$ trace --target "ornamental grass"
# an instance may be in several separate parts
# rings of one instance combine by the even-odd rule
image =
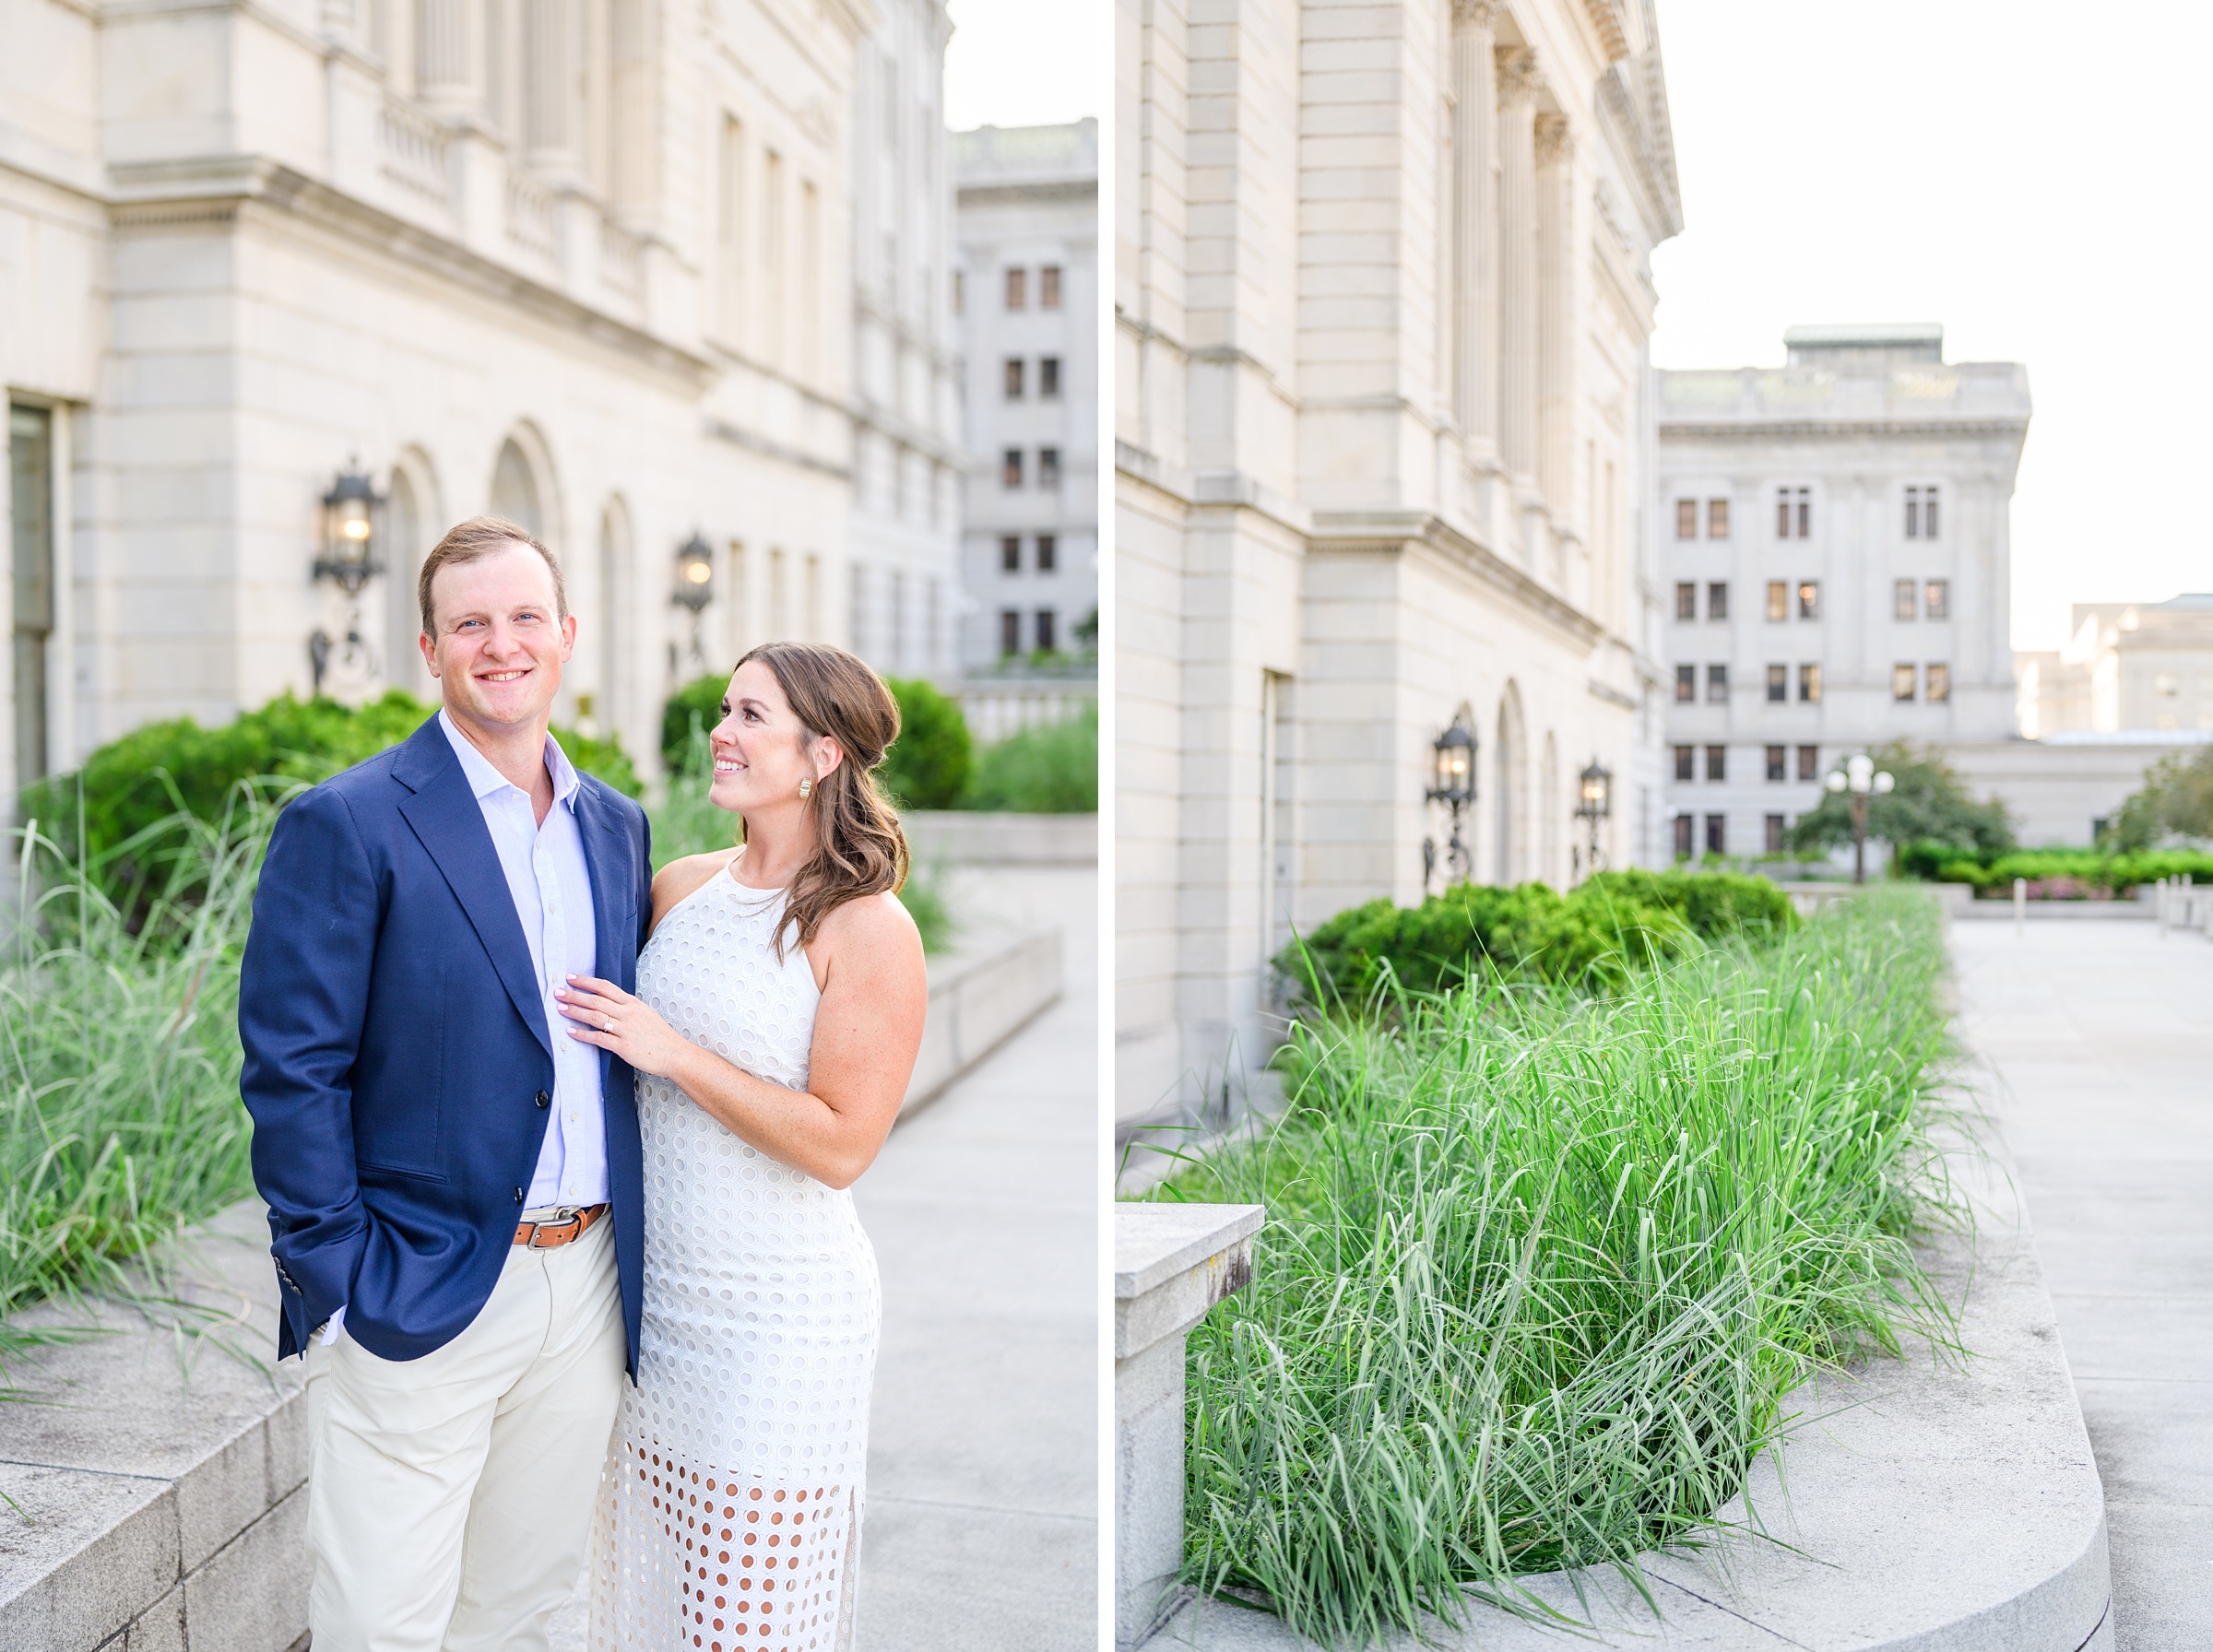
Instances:
[[[1940,1158],[1958,1116],[1940,1079],[1947,1035],[1935,991],[1944,958],[1934,903],[1908,891],[1884,891],[1774,939],[1700,945],[1596,994],[1493,980],[1393,1000],[1391,1016],[1301,1023],[1284,1052],[1292,1106],[1266,1138],[1188,1169],[1156,1197],[1266,1205],[1249,1287],[1220,1304],[1189,1339],[1186,1577],[1206,1590],[1266,1605],[1308,1636],[1344,1647],[1464,1617],[1471,1598],[1532,1616],[1550,1611],[1514,1584],[1517,1575],[1581,1565],[1634,1569],[1639,1552],[1693,1542],[1793,1422],[1785,1400],[1817,1363],[1898,1352],[1910,1335],[1956,1348],[1951,1315],[1909,1243],[1915,1230],[1964,1221]]]

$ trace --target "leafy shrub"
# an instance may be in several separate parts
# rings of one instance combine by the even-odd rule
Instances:
[[[2141,851],[2165,837],[2213,838],[2213,746],[2188,755],[2173,754],[2160,760],[2146,773],[2142,788],[2124,801],[2114,820],[2112,834],[2118,848]]]
[[[967,809],[1041,813],[1090,813],[1098,808],[1098,749],[1096,706],[1074,717],[1028,729],[981,749],[961,805]]]
[[[1564,897],[1540,882],[1509,888],[1462,883],[1407,909],[1381,898],[1336,915],[1279,953],[1273,966],[1293,994],[1331,1005],[1363,1007],[1388,981],[1414,993],[1432,992],[1485,974],[1603,989],[1619,986],[1631,971],[1677,954],[1690,936],[1716,938],[1748,933],[1781,933],[1796,921],[1787,896],[1766,879],[1712,873],[1621,871],[1598,874]]]
[[[974,766],[971,734],[958,703],[922,679],[886,678],[900,711],[900,730],[877,773],[880,780],[899,808],[944,809],[957,808]]]
[[[729,684],[729,673],[702,676],[683,685],[665,702],[661,733],[661,752],[666,770],[673,774],[685,762],[695,718],[701,730],[712,729],[721,719],[720,704]]]

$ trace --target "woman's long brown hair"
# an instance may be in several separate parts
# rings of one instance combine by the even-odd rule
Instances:
[[[810,740],[829,735],[843,748],[844,761],[814,784],[807,810],[816,835],[816,850],[793,878],[774,942],[779,961],[783,957],[785,930],[795,926],[801,947],[812,941],[828,914],[845,902],[905,887],[911,860],[900,820],[873,773],[901,729],[898,705],[882,679],[858,656],[828,645],[778,641],[751,648],[738,664],[760,660],[773,672]]]

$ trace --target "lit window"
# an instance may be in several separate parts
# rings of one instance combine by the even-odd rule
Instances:
[[[1894,664],[1892,682],[1893,701],[1899,702],[1913,702],[1916,698],[1917,674],[1915,666],[1910,663]]]
[[[1004,449],[1002,459],[1002,487],[1011,490],[1022,489],[1024,466],[1023,452],[1018,448]]]
[[[1038,454],[1038,484],[1041,488],[1057,489],[1060,484],[1060,455],[1058,447],[1040,447]]]
[[[1697,617],[1697,594],[1695,582],[1678,582],[1675,586],[1675,619],[1680,621],[1695,620]]]
[[[1781,622],[1788,619],[1788,586],[1785,581],[1769,581],[1766,588],[1766,617],[1769,622]]]
[[[1916,583],[1910,578],[1894,581],[1894,620],[1911,622],[1916,619]]]
[[[1710,703],[1727,703],[1729,690],[1729,669],[1726,664],[1710,664],[1707,667],[1707,699]]]
[[[1729,609],[1728,596],[1729,587],[1725,582],[1710,582],[1708,586],[1708,620],[1712,621],[1725,620],[1728,617]]]
[[[1924,615],[1930,620],[1948,620],[1948,601],[1949,592],[1948,580],[1931,580],[1926,583],[1924,589]]]
[[[1937,662],[1926,665],[1924,681],[1926,701],[1931,703],[1941,703],[1948,702],[1948,664]]]
[[[1026,304],[1026,270],[1021,267],[1010,267],[1005,272],[1005,308],[1011,311],[1024,309]]]
[[[1817,663],[1800,664],[1798,670],[1798,699],[1801,702],[1817,703],[1821,701],[1821,666]]]
[[[1674,746],[1674,778],[1679,782],[1689,782],[1695,780],[1695,747],[1686,745]]]
[[[1690,499],[1683,499],[1675,502],[1676,521],[1675,527],[1675,537],[1680,540],[1694,539],[1697,536],[1698,515],[1698,502]]]
[[[1019,572],[1021,569],[1021,541],[1018,537],[1007,536],[1000,538],[1001,572]]]
[[[1818,779],[1818,747],[1812,745],[1801,745],[1797,749],[1796,778],[1801,781],[1812,781]]]
[[[1729,516],[1730,502],[1726,499],[1718,499],[1708,502],[1707,536],[1710,539],[1726,539],[1729,536]]]
[[[1003,393],[1005,400],[1015,401],[1023,399],[1024,392],[1024,363],[1021,358],[1008,358],[1003,362]]]
[[[1059,266],[1040,266],[1039,295],[1040,307],[1047,309],[1059,308],[1061,301],[1061,271]]]
[[[1770,663],[1766,668],[1766,697],[1768,702],[1773,703],[1788,702],[1788,665]]]
[[[1799,618],[1804,620],[1817,620],[1820,617],[1820,586],[1818,582],[1809,581],[1799,584],[1797,590]]]
[[[1059,358],[1047,356],[1039,359],[1038,393],[1041,399],[1057,399],[1059,395]]]
[[[1769,814],[1765,817],[1765,852],[1771,856],[1779,856],[1784,852],[1784,837],[1786,827],[1786,817],[1780,814]]]
[[[1696,667],[1692,665],[1677,665],[1675,668],[1675,700],[1679,702],[1689,702],[1696,699]]]
[[[1035,568],[1038,572],[1055,572],[1057,566],[1057,538],[1050,535],[1039,535],[1035,541]]]
[[[1705,748],[1705,777],[1708,782],[1724,782],[1726,777],[1727,747],[1720,745],[1710,745]]]
[[[1781,745],[1770,745],[1765,748],[1765,777],[1769,784],[1786,781],[1788,748]]]

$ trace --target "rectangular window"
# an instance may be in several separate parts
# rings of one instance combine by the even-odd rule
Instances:
[[[1769,663],[1766,668],[1766,697],[1769,703],[1785,703],[1788,700],[1788,666],[1783,664]]]
[[[19,788],[49,773],[49,651],[54,626],[54,571],[55,504],[53,483],[53,410],[44,407],[10,405],[8,435],[11,478],[11,551],[14,608],[12,649],[16,783]]]
[[[1923,597],[1923,609],[1926,619],[1933,621],[1948,620],[1949,580],[1926,581]]]
[[[1061,306],[1061,266],[1047,265],[1040,267],[1039,299],[1040,308],[1054,309]]]
[[[786,277],[784,221],[783,157],[773,149],[764,153],[762,179],[762,223],[761,259],[764,277],[763,300],[766,336],[781,361],[786,330],[785,291]]]
[[[1054,652],[1057,648],[1055,610],[1041,608],[1035,613],[1035,638],[1036,650],[1045,653]]]
[[[1801,487],[1797,491],[1795,507],[1797,536],[1801,540],[1810,538],[1810,507],[1809,490]]]
[[[1917,616],[1916,597],[1916,583],[1911,579],[1894,580],[1894,620],[1905,622],[1913,621]]]
[[[1820,584],[1814,580],[1800,583],[1797,588],[1799,617],[1802,620],[1817,620],[1820,617]]]
[[[1680,621],[1694,621],[1697,617],[1697,589],[1695,582],[1678,582],[1675,585],[1675,619]]]
[[[743,276],[743,128],[737,119],[725,115],[719,151],[716,228],[720,335],[734,341],[741,338],[744,310]]]
[[[1932,485],[1923,489],[1923,508],[1922,538],[1933,540],[1938,537],[1938,488]]]
[[[1692,665],[1676,665],[1675,669],[1675,697],[1677,702],[1690,702],[1696,699],[1696,667]]]
[[[1002,655],[1012,655],[1021,653],[1021,612],[1017,609],[1008,608],[1000,611],[1000,651]]]
[[[1695,780],[1695,766],[1696,748],[1688,745],[1678,745],[1674,747],[1674,778],[1678,782],[1687,783]]]
[[[1059,395],[1059,358],[1048,356],[1039,359],[1038,395],[1041,399],[1057,399]]]
[[[1791,490],[1784,489],[1779,490],[1777,502],[1776,537],[1780,539],[1791,538]]]
[[[1925,698],[1930,704],[1948,702],[1948,663],[1934,662],[1925,666]]]
[[[1898,663],[1893,667],[1892,691],[1894,702],[1913,702],[1916,698],[1917,674],[1915,666],[1910,663]]]
[[[1786,817],[1780,814],[1769,814],[1765,817],[1765,852],[1771,856],[1781,856],[1784,851],[1784,839],[1786,828]]]
[[[1729,614],[1729,585],[1724,582],[1710,582],[1708,587],[1708,608],[1707,617],[1710,621],[1727,620]]]
[[[1800,664],[1798,670],[1798,699],[1801,702],[1817,703],[1821,701],[1821,666],[1817,663]]]
[[[1676,521],[1675,527],[1675,537],[1681,541],[1697,538],[1698,516],[1698,501],[1691,499],[1680,499],[1675,502]]]
[[[1788,747],[1779,745],[1771,745],[1765,748],[1765,779],[1770,783],[1781,783],[1787,779]]]
[[[1056,537],[1049,535],[1040,535],[1035,539],[1035,569],[1040,573],[1055,572],[1057,567],[1057,547]]]
[[[1787,621],[1789,598],[1787,582],[1770,580],[1766,586],[1766,618],[1770,622]]]
[[[1708,854],[1720,855],[1726,853],[1726,817],[1722,814],[1715,813],[1705,816],[1705,847]]]
[[[1920,537],[1920,490],[1916,487],[1909,487],[1904,490],[1904,519],[1903,535],[1908,540]]]
[[[1038,484],[1041,488],[1057,489],[1060,484],[1060,455],[1058,447],[1040,447],[1038,454]]]
[[[1020,448],[1007,448],[1002,454],[1002,487],[1009,490],[1020,490],[1023,486],[1024,460],[1023,452]]]
[[[1805,488],[1778,490],[1777,537],[1784,539],[1794,537],[1805,539],[1810,537],[1810,490]]]
[[[1695,847],[1695,817],[1686,813],[1675,815],[1673,821],[1674,836],[1674,855],[1679,861],[1692,857]]]
[[[1021,540],[1019,537],[1004,536],[1000,540],[1002,572],[1019,572],[1021,569]]]
[[[1725,664],[1710,664],[1707,668],[1707,701],[1711,703],[1726,703],[1729,696],[1729,667]]]
[[[956,316],[964,313],[964,272],[957,269],[952,273],[952,311]]]
[[[1727,747],[1720,745],[1710,745],[1705,748],[1705,779],[1710,783],[1725,782],[1727,775]]]
[[[1024,310],[1026,305],[1026,271],[1023,266],[1006,268],[1004,277],[1004,308],[1010,311]]]
[[[1818,776],[1818,747],[1812,745],[1802,745],[1796,748],[1796,778],[1802,782],[1817,780]]]
[[[1710,539],[1726,539],[1729,536],[1729,514],[1730,502],[1726,499],[1718,499],[1708,502],[1707,537]]]
[[[1024,361],[1019,358],[1007,358],[1003,365],[1003,395],[1006,401],[1018,401],[1024,398]]]

